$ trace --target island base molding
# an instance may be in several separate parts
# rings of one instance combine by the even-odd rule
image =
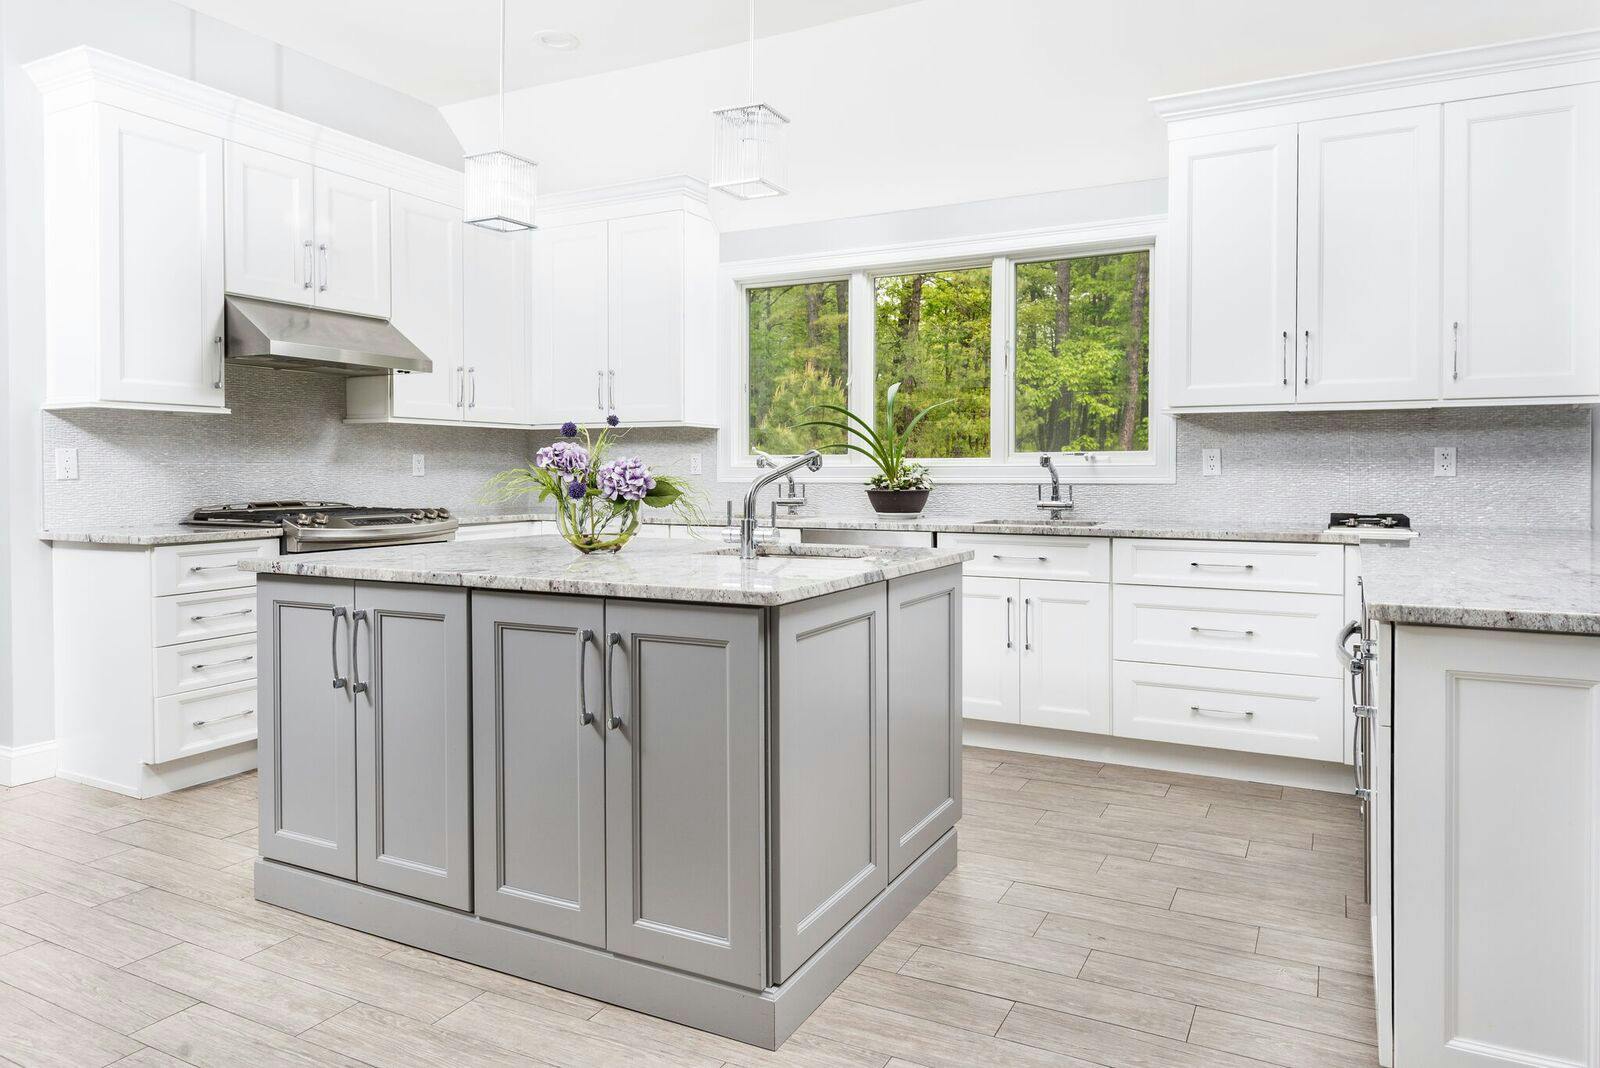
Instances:
[[[924,852],[780,986],[750,990],[667,969],[270,860],[255,863],[255,895],[258,900],[370,934],[775,1051],[827,997],[957,865],[957,835],[953,828]]]

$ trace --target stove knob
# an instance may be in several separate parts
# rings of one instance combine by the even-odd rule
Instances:
[[[442,520],[451,518],[449,510],[444,508],[437,509],[437,517]]]
[[[436,520],[442,518],[441,513],[436,509],[428,509],[425,513],[425,518],[428,520]]]
[[[409,514],[409,518],[414,521],[421,521],[426,518],[426,514],[422,511],[414,511]]]
[[[324,513],[318,513],[312,517],[313,524],[319,526],[326,526],[329,521],[329,516]]]
[[[299,525],[308,525],[311,521],[311,517],[306,513],[302,512],[296,514],[293,518],[293,522]]]

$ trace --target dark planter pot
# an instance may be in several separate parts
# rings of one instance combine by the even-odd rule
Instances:
[[[913,518],[920,514],[925,506],[931,490],[886,490],[870,488],[866,491],[872,506],[877,513],[888,517]]]

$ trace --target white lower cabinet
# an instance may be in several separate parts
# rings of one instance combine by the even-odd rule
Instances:
[[[1019,584],[1016,580],[967,576],[963,581],[963,717],[1013,723],[1020,722],[1020,678],[1015,645],[1015,612]]]
[[[1343,759],[1341,682],[1337,679],[1300,677],[1251,671],[1204,669],[1177,665],[1119,662],[1113,667],[1116,732],[1119,736],[1334,762]]]

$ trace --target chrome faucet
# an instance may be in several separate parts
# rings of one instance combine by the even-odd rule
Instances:
[[[773,521],[776,525],[777,508],[781,507],[785,509],[787,514],[792,516],[807,503],[806,486],[797,481],[792,473],[786,476],[784,489],[773,502]],[[777,462],[771,455],[756,449],[756,464],[758,468],[776,468]]]
[[[806,468],[813,472],[820,470],[824,457],[816,450],[811,450],[780,466],[771,457],[757,456],[757,466],[770,469],[754,480],[746,494],[743,515],[739,518],[740,558],[746,560],[756,559],[756,534],[759,527],[759,518],[756,512],[757,497],[761,489],[772,482],[785,477],[789,477],[802,468]]]
[[[1041,510],[1050,511],[1050,519],[1060,519],[1062,511],[1071,509],[1074,505],[1072,487],[1070,483],[1066,485],[1066,497],[1062,499],[1062,483],[1053,459],[1049,453],[1041,453],[1039,464],[1049,471],[1051,482],[1050,498],[1044,499],[1042,484],[1039,489],[1039,499],[1035,507]],[[1086,456],[1081,451],[1065,455]]]

